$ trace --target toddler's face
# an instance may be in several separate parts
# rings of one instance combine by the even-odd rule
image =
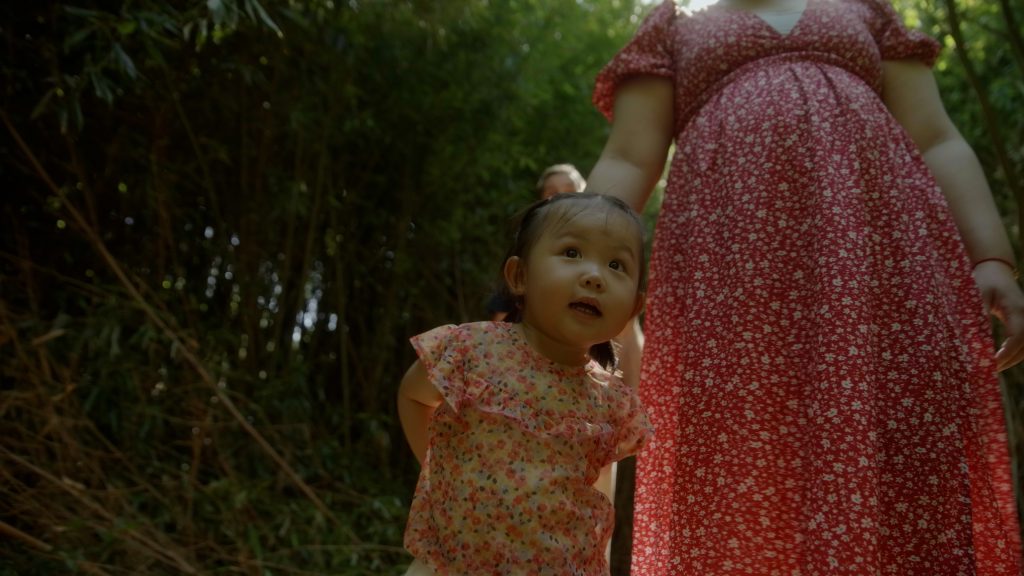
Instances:
[[[615,337],[638,310],[641,253],[642,247],[636,224],[625,214],[613,208],[590,207],[551,226],[542,233],[526,259],[521,288],[525,299],[524,322],[557,342],[586,348]]]

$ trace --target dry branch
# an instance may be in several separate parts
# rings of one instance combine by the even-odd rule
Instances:
[[[249,422],[241,413],[227,394],[218,387],[209,372],[193,351],[194,346],[185,345],[186,339],[173,330],[153,309],[129,278],[115,257],[111,254],[100,236],[83,215],[70,201],[65,193],[52,179],[10,121],[6,111],[0,111],[0,117],[21,150],[31,163],[36,172],[53,194],[58,197],[78,228],[87,238],[118,279],[129,295],[157,328],[167,337],[200,378],[214,393],[232,416],[319,510],[322,514],[336,525],[341,524],[312,489]]]

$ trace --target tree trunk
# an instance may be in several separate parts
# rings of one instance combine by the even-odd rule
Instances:
[[[947,11],[947,22],[955,42],[956,53],[964,68],[965,74],[972,88],[977,95],[986,129],[999,165],[1004,173],[1006,184],[1010,190],[1017,204],[1018,212],[1018,224],[1024,221],[1024,191],[1019,181],[1006,144],[1000,132],[998,116],[990,102],[987,90],[981,81],[967,53],[967,48],[961,29],[960,19],[955,0],[944,0]]]

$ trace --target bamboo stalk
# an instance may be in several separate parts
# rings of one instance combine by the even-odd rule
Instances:
[[[1024,78],[1024,37],[1022,39],[1021,28],[1017,22],[1015,14],[1010,4],[1009,0],[999,0],[1000,5],[1006,25],[1006,34],[1020,74]]]
[[[22,541],[36,549],[48,552],[52,550],[53,546],[42,541],[8,524],[0,519],[0,533],[5,535]]]
[[[86,497],[74,483],[57,478],[45,470],[20,457],[0,446],[0,450],[8,458],[33,472],[69,494],[89,509],[108,522],[114,523],[118,518],[98,504]],[[124,532],[128,538],[146,549],[156,557],[188,574],[195,574],[199,573],[187,561],[175,552],[132,529],[126,528]]]
[[[232,416],[318,509],[322,514],[336,525],[341,524],[310,487],[250,423],[241,413],[227,394],[219,388],[209,372],[181,336],[166,323],[154,310],[132,282],[117,260],[111,254],[100,236],[89,224],[82,214],[69,200],[61,188],[56,185],[11,122],[5,110],[0,110],[0,117],[21,150],[26,156],[39,176],[51,191],[61,199],[63,206],[78,227],[88,239],[131,297],[154,325],[163,332],[204,383],[209,387]]]
[[[972,88],[977,95],[985,126],[998,162],[1005,175],[1007,185],[1017,203],[1018,213],[1017,217],[1019,226],[1024,224],[1024,190],[1020,183],[1005,142],[1001,134],[997,115],[989,100],[987,90],[981,81],[967,53],[967,48],[962,32],[960,19],[955,0],[944,0],[947,11],[947,19],[955,44],[956,53],[964,68],[965,74]]]

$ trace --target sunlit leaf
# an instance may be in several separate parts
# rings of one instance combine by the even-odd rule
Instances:
[[[251,11],[254,9],[258,14],[260,19],[278,35],[276,36],[283,38],[284,34],[262,6],[258,0],[245,0],[247,10],[250,10],[250,17],[252,17]]]
[[[117,24],[117,28],[118,32],[121,36],[128,36],[134,33],[138,26],[137,22],[133,20],[122,20]]]
[[[206,4],[214,23],[219,25],[225,20],[226,14],[226,8],[223,0],[207,0]]]

